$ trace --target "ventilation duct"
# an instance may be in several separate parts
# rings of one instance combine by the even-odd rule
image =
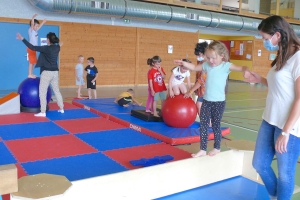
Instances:
[[[262,20],[240,16],[193,9],[179,7],[145,2],[126,0],[101,0],[97,1],[85,0],[29,0],[33,5],[45,11],[67,13],[80,14],[120,18],[144,20],[153,20],[168,23],[178,23],[198,25],[204,27],[208,27],[232,30],[241,31],[247,31],[256,32],[259,24]],[[297,35],[300,36],[300,26],[296,25],[292,25]]]

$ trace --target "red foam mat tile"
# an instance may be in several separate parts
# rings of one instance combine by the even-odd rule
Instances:
[[[155,144],[143,146],[113,150],[106,151],[102,152],[104,154],[108,156],[115,161],[129,169],[133,169],[141,167],[136,167],[131,165],[129,161],[134,160],[138,160],[142,158],[152,158],[156,156],[159,156],[170,155],[174,157],[173,161],[178,160],[186,159],[187,158],[191,158],[191,154],[190,153],[164,143],[162,144]]]
[[[19,163],[18,163],[16,164],[15,164],[17,168],[18,174],[18,179],[24,176],[27,176],[28,175]]]
[[[67,102],[64,102],[64,110],[71,109],[79,109],[79,107],[74,105]],[[49,110],[58,110],[60,109],[58,105],[56,104],[58,103],[53,102],[48,104],[49,106]]]
[[[79,119],[73,120],[61,120],[55,121],[55,123],[66,130],[70,133],[77,134],[75,133],[91,132],[107,130],[112,130],[125,128],[125,127],[121,125],[101,117],[97,117],[95,118],[88,118],[77,120]]]
[[[0,125],[15,124],[31,123],[34,122],[48,122],[49,120],[48,118],[42,117],[36,117],[35,118],[34,113],[26,113],[22,112],[18,114],[2,115],[0,115]]]
[[[99,152],[97,150],[87,144],[76,137],[72,135],[62,135],[60,136],[54,136],[38,138],[34,138],[18,140],[11,140],[5,142],[7,146],[13,154],[16,159],[20,162],[27,162],[39,160],[51,159],[53,158],[68,157],[68,156],[92,153]]]

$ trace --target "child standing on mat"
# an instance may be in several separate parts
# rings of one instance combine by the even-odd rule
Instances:
[[[46,19],[45,18],[41,24],[40,24],[38,20],[34,18],[38,15],[36,14],[35,13],[30,21],[30,27],[28,31],[29,39],[29,43],[30,43],[34,46],[38,46],[38,30],[46,23]],[[36,77],[33,73],[33,68],[37,61],[36,51],[32,50],[29,48],[27,48],[29,64],[28,69],[28,78],[36,78]]]
[[[137,104],[140,106],[143,104],[141,103],[140,103],[133,97],[134,95],[134,91],[133,89],[129,89],[125,92],[122,92],[115,100],[114,102],[121,106],[126,107],[128,107],[130,103]]]
[[[81,95],[81,90],[82,86],[86,83],[84,83],[83,73],[84,75],[83,70],[84,66],[83,68],[84,57],[81,55],[79,55],[78,58],[78,63],[75,68],[76,82],[77,87],[78,85],[77,96],[78,98],[82,98]]]
[[[91,91],[92,90],[94,94],[94,98],[96,99],[97,97],[96,84],[96,80],[98,76],[98,71],[95,65],[94,64],[94,59],[93,57],[89,57],[87,60],[88,65],[85,69],[86,73],[87,73],[86,77],[88,93],[89,99],[91,99],[92,98]]]
[[[154,98],[153,105],[153,116],[158,117],[160,117],[157,112],[156,108],[157,106],[157,102],[159,99],[160,97],[161,101],[161,108],[162,108],[164,100],[166,99],[166,91],[167,89],[164,82],[164,79],[166,75],[163,69],[160,64],[161,64],[162,61],[160,57],[158,56],[154,56],[153,58],[150,58],[147,60],[147,64],[153,66],[150,71],[148,75],[149,84],[151,89],[151,93]]]
[[[190,74],[189,70],[185,67],[181,65],[172,69],[172,73],[169,79],[169,94],[172,99],[175,95],[184,94],[188,93],[187,92],[187,89],[184,82],[185,78],[187,78],[187,82],[188,88],[191,88],[190,75]],[[190,63],[192,62],[187,59],[183,59],[181,60]]]
[[[246,66],[237,66],[229,62],[223,61],[229,59],[228,51],[226,47],[223,43],[218,41],[215,41],[209,44],[205,52],[206,57],[208,62],[200,63],[196,66],[190,63],[180,60],[176,60],[175,63],[186,67],[192,70],[199,71],[205,71],[207,75],[206,84],[206,88],[201,109],[200,120],[201,127],[200,128],[200,150],[197,154],[192,154],[192,157],[196,157],[205,156],[207,148],[208,132],[209,120],[211,119],[212,124],[212,128],[214,132],[214,149],[209,152],[208,155],[213,156],[220,152],[220,145],[222,136],[220,126],[221,120],[225,107],[225,91],[226,81],[228,74],[232,71],[244,72],[244,77],[248,77],[251,73]]]
[[[148,84],[148,96],[146,104],[146,112],[149,113],[153,114],[153,105],[154,97],[152,96],[150,84],[148,77],[152,67],[153,67],[152,63],[148,64],[148,60],[147,63],[149,66],[150,64],[150,69],[149,69],[147,74]]]

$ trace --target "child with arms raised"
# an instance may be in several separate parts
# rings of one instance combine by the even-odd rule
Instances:
[[[211,118],[212,127],[214,134],[214,149],[209,152],[208,155],[213,156],[220,152],[220,145],[222,136],[220,127],[221,121],[225,107],[226,102],[225,99],[225,91],[226,81],[228,74],[232,71],[244,72],[244,77],[249,77],[251,73],[246,66],[237,66],[229,62],[225,62],[229,59],[228,51],[226,47],[223,43],[218,41],[213,41],[215,42],[210,43],[206,49],[205,53],[207,60],[204,64],[200,63],[196,66],[190,63],[180,60],[176,60],[175,63],[183,66],[191,70],[200,71],[205,71],[207,75],[206,83],[206,87],[203,99],[203,103],[201,108],[200,121],[201,126],[200,129],[200,150],[197,154],[192,154],[192,157],[198,157],[206,155],[207,148],[208,132],[209,121]]]
[[[46,24],[46,20],[45,18],[41,24],[40,23],[37,19],[34,18],[38,15],[36,14],[35,13],[30,21],[30,27],[28,31],[29,38],[29,42],[34,46],[38,46],[38,30],[42,27],[45,22]],[[27,48],[29,65],[28,68],[28,78],[36,78],[36,77],[33,73],[33,68],[34,66],[37,62],[37,58],[36,51],[32,50],[29,48]]]

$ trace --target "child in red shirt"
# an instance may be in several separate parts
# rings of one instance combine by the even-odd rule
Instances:
[[[157,112],[156,108],[157,106],[157,102],[159,99],[160,97],[161,103],[161,108],[162,108],[164,100],[166,99],[166,91],[167,89],[164,82],[164,79],[166,75],[163,69],[160,65],[161,61],[162,61],[160,57],[158,56],[154,56],[153,58],[149,58],[147,61],[147,64],[153,66],[151,70],[149,71],[148,75],[149,85],[151,89],[151,93],[154,98],[153,105],[153,115],[156,117],[160,117]]]

